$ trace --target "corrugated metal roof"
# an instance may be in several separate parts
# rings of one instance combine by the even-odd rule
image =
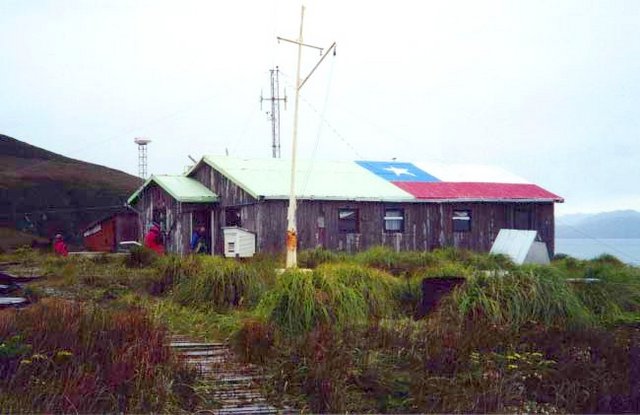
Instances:
[[[437,182],[441,180],[419,168],[414,163],[402,162],[368,161],[356,161],[356,163],[386,180],[394,182],[398,181]]]
[[[432,183],[422,182],[393,182],[399,187],[421,200],[469,200],[492,201],[503,201],[516,200],[539,201],[562,202],[562,198],[533,184],[492,183],[444,182],[436,182]]]
[[[414,162],[415,166],[444,182],[474,182],[497,183],[511,183],[526,184],[531,182],[504,169],[496,166],[481,165],[475,164],[446,164],[438,162]]]
[[[152,175],[128,200],[129,204],[133,203],[145,187],[152,183],[155,183],[172,196],[176,200],[183,203],[208,203],[217,201],[218,197],[209,189],[195,179],[181,175]]]
[[[381,177],[374,174],[352,161],[298,161],[296,171],[296,198],[301,199],[350,200],[395,201],[411,201],[415,200],[413,196]],[[287,199],[289,194],[291,165],[289,160],[279,159],[242,159],[224,156],[205,156],[203,160],[235,183],[256,198],[261,197],[268,199]]]

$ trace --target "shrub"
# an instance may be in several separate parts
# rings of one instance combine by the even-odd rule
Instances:
[[[332,263],[345,260],[347,256],[322,248],[315,248],[317,249],[305,250],[301,251],[298,255],[298,265],[302,268],[315,268],[320,265],[326,263]]]
[[[398,298],[400,294],[401,281],[384,272],[377,270],[353,264],[328,264],[318,268],[314,273],[320,289],[326,287],[329,292],[333,286],[343,286],[347,288],[355,290],[358,294],[362,296],[367,308],[367,316],[374,318],[390,317],[396,313],[398,306]]]
[[[354,258],[355,261],[361,264],[383,270],[391,273],[395,275],[408,275],[414,273],[419,270],[435,265],[438,261],[430,252],[404,251],[397,252],[388,247],[382,246],[378,246],[357,254]]]
[[[125,262],[128,267],[132,268],[136,268],[147,267],[153,265],[156,260],[158,256],[156,252],[146,247],[135,247],[131,249],[131,250]]]
[[[169,291],[182,279],[191,276],[198,275],[201,269],[201,265],[197,256],[190,256],[182,257],[174,255],[168,255],[156,259],[154,272],[145,276],[144,289],[149,293],[153,295],[162,295]]]
[[[547,267],[541,267],[508,272],[502,275],[495,273],[491,274],[477,273],[467,280],[466,284],[453,293],[461,315],[472,320],[485,319],[496,325],[516,328],[532,321],[542,323],[548,326],[587,326],[592,323],[592,315],[558,273]]]
[[[324,265],[312,272],[297,270],[288,270],[279,276],[273,289],[263,298],[258,307],[258,313],[275,324],[287,334],[295,335],[307,332],[319,325],[342,327],[366,322],[370,318],[377,318],[394,313],[397,308],[397,296],[400,291],[400,281],[385,273],[356,265]]]
[[[180,278],[175,286],[173,296],[176,301],[184,305],[192,305],[219,310],[223,310],[232,307],[248,306],[257,303],[268,282],[264,280],[254,267],[229,259],[214,257],[197,257],[196,262],[186,262],[187,266],[182,268]]]
[[[620,267],[625,266],[624,262],[623,262],[619,259],[611,254],[607,254],[605,253],[593,259],[592,262],[594,262],[600,264],[607,264],[616,266]]]
[[[255,319],[248,319],[243,322],[241,328],[232,336],[232,342],[234,349],[243,361],[261,364],[265,364],[270,357],[272,356],[273,352],[272,348],[275,342],[275,329],[272,324],[263,322]]]
[[[590,261],[588,267],[585,264],[584,275],[598,280],[591,283],[582,283],[578,281],[573,283],[573,289],[582,301],[596,316],[601,322],[606,324],[615,322],[623,318],[629,318],[637,321],[637,314],[640,310],[640,269],[636,268],[605,258],[604,261],[596,260]]]

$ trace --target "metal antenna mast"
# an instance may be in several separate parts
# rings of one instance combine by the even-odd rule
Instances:
[[[335,57],[336,42],[334,42],[323,55],[323,48],[303,43],[303,25],[305,8],[303,4],[301,8],[300,27],[299,36],[297,40],[293,40],[277,37],[278,41],[284,41],[298,45],[295,98],[294,109],[294,116],[292,146],[291,174],[290,183],[290,193],[287,220],[287,224],[286,245],[287,249],[286,256],[286,268],[297,268],[297,239],[296,208],[297,204],[295,192],[295,179],[296,167],[299,97],[299,93],[301,89],[325,58],[332,50]],[[303,47],[307,47],[319,50],[321,57],[305,78],[301,79],[301,60]]]
[[[139,177],[146,180],[147,174],[147,146],[151,141],[150,139],[141,137],[136,137],[138,138],[134,138],[134,142],[138,145],[138,165]]]
[[[283,101],[285,105],[285,111],[287,102],[286,91],[284,97],[280,97],[279,74],[279,68],[277,65],[276,68],[270,70],[270,90],[272,96],[265,98],[261,94],[260,101],[262,110],[262,101],[271,101],[271,111],[266,111],[272,124],[272,158],[281,158],[280,143],[280,102]]]

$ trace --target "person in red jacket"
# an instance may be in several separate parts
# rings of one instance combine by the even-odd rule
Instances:
[[[68,256],[68,249],[65,243],[61,234],[56,234],[54,240],[53,246],[54,252],[58,255],[65,257]]]
[[[144,241],[144,246],[151,249],[160,255],[164,255],[165,251],[164,247],[162,243],[162,237],[160,228],[157,224],[153,224],[148,232],[145,236]]]

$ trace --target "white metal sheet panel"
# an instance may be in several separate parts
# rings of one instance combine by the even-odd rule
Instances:
[[[490,253],[495,254],[501,254],[509,256],[517,265],[522,265],[525,261],[533,243],[535,240],[537,235],[537,231],[529,230],[501,229],[491,249]]]

